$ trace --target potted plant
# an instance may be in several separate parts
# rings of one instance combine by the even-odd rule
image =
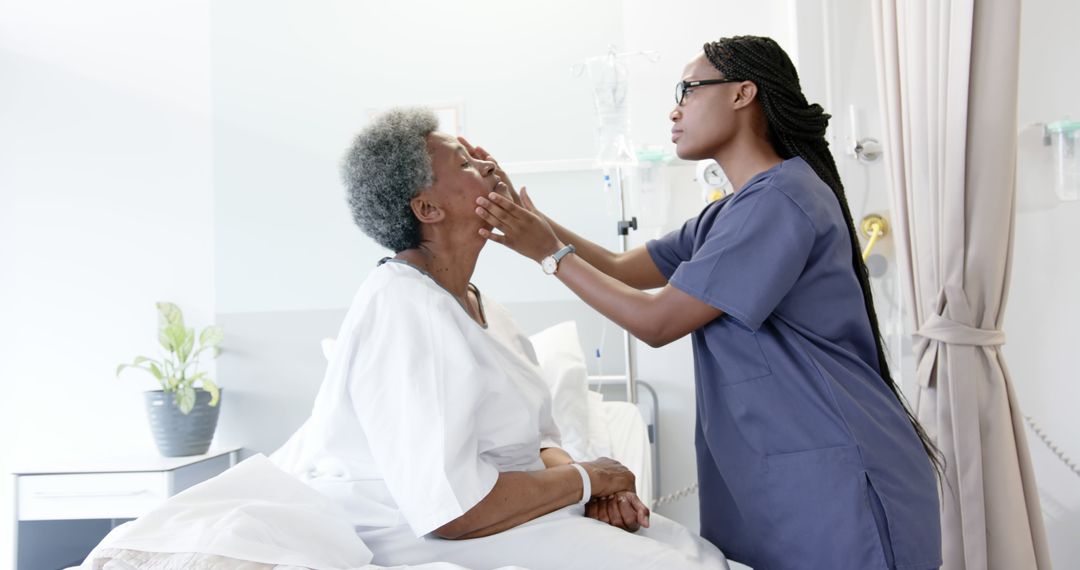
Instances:
[[[159,383],[161,389],[145,392],[148,417],[156,444],[162,456],[171,457],[205,454],[213,438],[219,414],[221,391],[205,371],[198,370],[200,356],[208,350],[212,359],[219,355],[223,332],[222,327],[214,325],[204,328],[198,336],[198,348],[195,347],[196,337],[195,329],[185,327],[181,310],[174,303],[160,302],[156,304],[158,312],[158,339],[164,351],[159,359],[137,356],[131,364],[120,364],[116,371],[117,377],[126,368],[136,368],[151,374]]]

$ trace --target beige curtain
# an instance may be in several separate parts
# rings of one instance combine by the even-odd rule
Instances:
[[[1015,204],[1016,121],[1020,0],[874,0],[874,20],[879,92],[885,115],[885,154],[891,189],[898,262],[910,329],[916,331],[917,384],[913,402],[916,414],[944,454],[948,466],[942,492],[943,569],[1050,569],[1043,522],[1020,413],[1000,347],[1006,341],[1002,328],[1009,276]]]

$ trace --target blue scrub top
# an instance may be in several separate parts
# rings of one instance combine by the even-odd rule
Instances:
[[[671,285],[723,311],[723,315],[692,333],[697,395],[697,456],[700,488],[701,534],[732,558],[760,570],[797,568],[830,569],[934,569],[941,564],[938,489],[932,466],[900,403],[880,377],[875,345],[861,289],[852,266],[852,243],[836,196],[804,160],[796,156],[756,176],[737,193],[713,203],[679,229],[646,245],[651,257]]]

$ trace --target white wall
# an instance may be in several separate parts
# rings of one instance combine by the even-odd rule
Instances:
[[[592,120],[589,82],[571,76],[570,64],[602,51],[621,36],[621,2],[614,0],[584,4],[565,1],[527,7],[505,2],[432,3],[426,2],[373,3],[367,2],[296,3],[249,0],[214,4],[214,87],[218,237],[216,244],[218,311],[225,312],[347,307],[358,283],[386,252],[356,229],[345,206],[337,165],[352,137],[365,125],[371,113],[397,105],[455,103],[463,106],[466,134],[492,150],[502,163],[589,157],[592,149]],[[251,13],[259,13],[259,25],[251,26]]]
[[[1018,168],[1018,198],[1021,210],[1016,221],[1012,274],[1004,329],[1008,338],[1004,350],[1023,412],[1032,416],[1066,455],[1080,461],[1080,417],[1075,410],[1080,398],[1080,374],[1075,360],[1080,341],[1076,323],[1080,322],[1080,256],[1075,249],[1080,242],[1080,202],[1062,203],[1053,198],[1051,149],[1041,145],[1041,129],[1031,124],[1080,117],[1080,76],[1076,75],[1075,55],[1080,51],[1080,43],[1071,24],[1080,20],[1080,4],[1073,2],[1024,2],[1022,7],[1018,126],[1021,132]],[[1080,560],[1080,479],[1051,454],[1043,443],[1029,437],[1055,568],[1075,568]]]
[[[782,39],[788,30],[786,1],[774,0],[749,6],[705,0],[685,3],[681,11],[641,1],[607,0],[585,3],[562,0],[525,6],[488,0],[459,4],[334,2],[305,4],[241,0],[213,5],[215,144],[217,310],[223,312],[328,308],[347,305],[356,284],[384,251],[355,230],[344,204],[337,165],[352,136],[365,124],[371,112],[398,105],[460,103],[464,111],[465,134],[493,151],[502,163],[594,157],[594,115],[589,79],[572,75],[571,65],[616,46],[621,50],[658,50],[662,60],[654,65],[643,59],[630,62],[632,124],[636,143],[668,146],[673,86],[687,60],[708,40],[735,33],[773,34]],[[518,177],[515,183],[530,186],[541,206],[576,200],[589,201],[566,215],[580,217],[603,206],[598,172],[587,175]],[[514,278],[520,271],[484,272],[490,266],[526,267],[518,257],[485,251],[495,261],[480,266],[477,282],[489,275],[488,292],[505,301],[569,298],[566,289]],[[582,228],[588,237],[604,240],[611,226],[603,218]],[[657,23],[678,18],[678,26]]]
[[[114,0],[90,3],[51,1],[0,4],[0,205],[0,376],[4,381],[0,470],[4,474],[0,505],[0,568],[9,564],[12,512],[8,468],[34,455],[64,456],[101,450],[153,450],[139,392],[154,385],[150,377],[113,377],[116,364],[156,350],[155,300],[177,301],[192,323],[208,323],[213,317],[212,139],[211,135],[209,2],[145,2]]]

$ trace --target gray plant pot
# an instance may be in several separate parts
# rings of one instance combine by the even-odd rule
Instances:
[[[174,394],[160,390],[144,392],[150,426],[159,452],[166,457],[176,457],[205,454],[209,448],[216,428],[221,404],[221,398],[214,407],[209,406],[211,395],[206,390],[196,389],[196,404],[188,414],[182,414],[173,401]]]

